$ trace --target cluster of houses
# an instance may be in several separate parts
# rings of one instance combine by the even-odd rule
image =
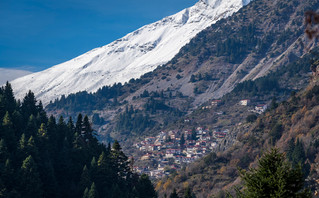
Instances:
[[[182,164],[186,164],[190,163],[203,156],[217,147],[220,141],[224,139],[229,132],[229,130],[213,130],[203,129],[203,127],[198,127],[192,130],[180,131],[179,130],[165,131],[160,132],[156,137],[147,137],[142,141],[133,145],[138,149],[144,154],[138,160],[146,161],[145,160],[155,161],[157,166],[156,168],[145,167],[141,167],[135,166],[134,170],[139,173],[145,173],[152,177],[159,178],[167,174],[171,171],[175,169],[179,169]]]
[[[262,113],[267,109],[268,105],[266,104],[257,104],[259,105],[255,105],[254,109],[250,111],[260,114]],[[252,102],[248,99],[242,99],[244,100],[240,100],[239,104],[243,106],[249,106],[251,103]]]
[[[260,114],[264,112],[267,108],[267,104],[258,104],[256,105],[255,105],[254,109],[250,110],[250,111]],[[205,109],[210,109],[216,106],[218,106],[222,104],[222,100],[212,100],[210,105],[204,106],[202,107],[203,111]],[[249,99],[244,99],[240,100],[238,104],[244,106],[250,106],[251,104],[251,100]]]
[[[175,169],[179,169],[184,164],[190,163],[201,157],[218,147],[220,142],[224,139],[229,132],[229,129],[223,130],[219,129],[209,130],[202,127],[198,127],[194,129],[183,131],[176,130],[168,131],[161,131],[156,137],[147,137],[142,141],[133,145],[142,153],[138,160],[145,161],[152,161],[154,169],[149,166],[135,166],[134,170],[139,173],[145,173],[152,177],[160,178],[168,174]],[[258,104],[251,111],[260,114],[264,112],[267,108],[267,104]],[[204,109],[209,109],[215,106],[218,106],[222,104],[222,100],[213,100],[210,105],[202,107]],[[250,99],[243,99],[237,104],[244,106],[252,106]],[[217,114],[223,114],[223,112],[214,112]],[[191,122],[188,119],[184,122]]]

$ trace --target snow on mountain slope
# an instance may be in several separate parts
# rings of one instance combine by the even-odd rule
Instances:
[[[188,43],[195,35],[218,20],[229,16],[240,9],[243,5],[247,4],[251,0],[201,0],[193,6],[183,10],[174,15],[165,18],[157,22],[145,26],[105,46],[94,49],[69,61],[52,67],[46,70],[17,79],[11,82],[17,98],[22,98],[28,90],[32,90],[38,98],[45,104],[64,94],[66,95],[85,90],[89,92],[93,92],[105,85],[111,85],[117,82],[123,83],[133,78],[138,78],[143,74],[153,70],[158,66],[166,63],[174,57],[184,45]]]

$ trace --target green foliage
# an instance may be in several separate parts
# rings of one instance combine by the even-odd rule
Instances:
[[[42,197],[43,192],[42,191],[42,182],[41,182],[36,163],[34,161],[31,155],[30,155],[23,161],[20,172],[21,184],[20,185],[21,190],[20,191],[23,196],[27,198],[33,198]]]
[[[257,118],[258,117],[254,114],[251,114],[246,117],[246,121],[251,123],[255,121]]]
[[[283,127],[283,125],[279,123],[276,123],[276,124],[271,130],[269,134],[271,137],[274,144],[277,140],[279,140],[282,135]]]
[[[46,198],[61,197],[117,197],[113,188],[116,185],[123,197],[131,197],[133,190],[138,187],[150,192],[154,190],[153,186],[146,182],[139,182],[140,177],[132,172],[130,166],[128,159],[123,152],[118,142],[115,142],[112,149],[103,145],[98,142],[90,123],[88,116],[83,116],[79,114],[75,127],[71,117],[66,124],[63,117],[59,117],[58,124],[52,115],[48,120],[41,103],[37,104],[36,100],[33,93],[29,92],[24,99],[22,104],[16,103],[14,98],[9,100],[15,103],[12,110],[10,105],[5,106],[2,102],[7,99],[3,87],[0,90],[0,110],[1,114],[0,137],[0,197],[42,197]],[[7,93],[8,97],[14,93]]]
[[[145,113],[145,115],[139,110],[133,110],[133,107],[128,108],[128,106],[125,111],[119,115],[116,126],[116,130],[118,131],[127,132],[134,132],[138,134],[142,133],[146,128],[150,128],[154,126],[154,121],[152,121],[147,113]]]
[[[138,183],[136,189],[136,193],[138,198],[153,198],[157,197],[156,193],[151,182],[146,174],[142,174],[138,181]]]
[[[253,168],[248,171],[240,170],[240,175],[244,183],[244,190],[236,196],[241,197],[266,197],[264,198],[275,197],[287,198],[294,197],[311,197],[310,192],[304,188],[304,183],[302,171],[300,166],[294,168],[288,163],[285,160],[284,154],[279,153],[277,149],[272,149],[272,150],[264,154],[259,161],[256,169]]]
[[[120,83],[109,86],[105,86],[97,90],[97,92],[93,93],[88,93],[85,91],[80,92],[73,94],[68,95],[67,97],[63,95],[60,99],[56,99],[54,102],[50,102],[50,104],[46,107],[49,109],[59,108],[60,109],[62,108],[68,111],[73,112],[79,112],[89,110],[93,108],[96,109],[103,108],[107,106],[111,106],[115,104],[118,105],[113,101],[115,100],[124,93],[123,89],[123,85]]]
[[[88,193],[88,198],[98,198],[99,196],[94,182],[93,182],[90,189]]]

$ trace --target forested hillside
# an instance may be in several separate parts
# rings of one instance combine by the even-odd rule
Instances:
[[[74,123],[71,118],[66,122],[62,116],[58,121],[52,116],[48,117],[42,106],[41,102],[38,102],[31,91],[27,93],[22,102],[16,101],[14,97],[11,85],[7,83],[6,86],[0,89],[0,118],[1,122],[0,129],[0,197],[10,197],[14,198],[23,197],[28,198],[47,197],[81,197],[90,198],[105,197],[116,198],[147,197],[152,198],[157,196],[150,181],[146,175],[140,176],[132,172],[132,163],[123,152],[117,140],[111,145],[106,146],[98,142],[95,133],[87,116],[78,115],[76,122]]]

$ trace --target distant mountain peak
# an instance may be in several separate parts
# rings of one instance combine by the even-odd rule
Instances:
[[[46,104],[61,96],[82,91],[94,92],[99,88],[103,86],[121,82],[122,83],[129,81],[132,78],[138,78],[145,73],[152,71],[158,66],[166,63],[172,59],[179,51],[186,44],[201,31],[221,19],[229,16],[236,12],[244,5],[242,0],[201,0],[193,6],[185,9],[171,16],[166,17],[159,21],[142,27],[135,31],[107,45],[92,50],[71,60],[52,67],[46,70],[23,77],[13,81],[12,82],[17,98],[22,98],[28,90],[32,90],[38,98]],[[250,1],[246,0],[246,4]]]

